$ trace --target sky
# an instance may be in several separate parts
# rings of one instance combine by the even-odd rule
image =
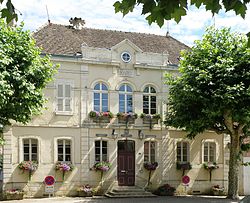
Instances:
[[[120,13],[115,14],[113,5],[116,0],[79,0],[75,1],[69,0],[12,0],[19,15],[19,22],[24,21],[25,25],[25,29],[35,31],[45,25],[48,20],[46,8],[47,5],[49,17],[52,23],[58,24],[69,25],[69,19],[72,17],[80,17],[86,21],[85,27],[100,29],[106,29],[124,31],[146,33],[161,35],[166,35],[167,31],[173,37],[189,46],[193,45],[195,40],[200,40],[207,26],[214,25],[218,28],[225,27],[223,26],[230,27],[234,31],[245,33],[250,32],[250,3],[248,6],[248,10],[245,19],[235,15],[234,11],[226,12],[221,12],[213,17],[210,11],[208,12],[203,8],[198,9],[194,7],[190,7],[185,17],[183,17],[179,24],[175,23],[173,20],[166,22],[162,28],[160,28],[154,23],[152,25],[148,25],[147,21],[145,20],[145,16],[141,16],[141,7],[136,7],[133,12],[126,15],[125,17]]]

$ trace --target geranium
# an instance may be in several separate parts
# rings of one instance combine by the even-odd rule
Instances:
[[[138,115],[137,114],[132,112],[126,113],[119,112],[118,114],[117,112],[117,117],[120,119],[131,119],[129,118],[133,119],[137,119]]]
[[[185,172],[185,170],[189,170],[193,168],[192,167],[190,163],[191,162],[177,162],[176,165],[177,170],[182,170],[182,176],[184,176]]]
[[[95,163],[93,167],[95,170],[99,170],[105,172],[109,170],[111,166],[111,163],[107,161],[103,161]]]
[[[61,171],[63,176],[63,180],[64,180],[65,172],[68,172],[73,170],[74,168],[74,167],[71,162],[60,162],[60,161],[56,163],[55,170],[60,171]]]
[[[24,172],[27,171],[29,175],[29,179],[30,181],[33,172],[37,170],[38,166],[38,165],[37,161],[21,161],[23,162],[19,163],[18,168]]]
[[[100,112],[96,111],[92,111],[89,113],[89,117],[92,118],[113,118],[114,117],[113,113],[108,111],[109,112]]]
[[[32,172],[36,170],[37,170],[38,167],[38,163],[35,161],[23,161],[18,165],[19,169],[20,169],[24,171],[26,170],[27,171]]]

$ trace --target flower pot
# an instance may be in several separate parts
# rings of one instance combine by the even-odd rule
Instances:
[[[93,193],[92,192],[78,191],[78,196],[81,197],[92,197],[93,195]]]

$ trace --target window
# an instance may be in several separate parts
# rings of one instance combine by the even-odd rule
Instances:
[[[95,85],[94,90],[94,110],[100,112],[107,112],[108,110],[108,89],[106,85],[102,83],[99,83]]]
[[[133,103],[132,92],[132,88],[127,84],[123,84],[119,89],[119,112],[123,112],[127,113],[129,112],[133,112]]]
[[[97,162],[104,161],[108,161],[107,150],[107,141],[99,140],[97,141],[95,141],[95,161]]]
[[[204,142],[203,160],[205,162],[216,162],[216,143],[214,142]]]
[[[57,160],[60,161],[65,161],[63,162],[70,161],[71,161],[71,141],[66,139],[61,139],[57,140],[57,152],[58,156]]]
[[[128,63],[131,61],[131,57],[130,53],[126,52],[124,52],[121,54],[121,58],[123,62]]]
[[[188,142],[178,142],[177,145],[177,162],[188,162],[189,160],[189,146]]]
[[[156,114],[156,90],[151,86],[146,86],[143,92],[143,113],[148,114]]]
[[[24,154],[23,160],[26,161],[38,161],[38,140],[36,139],[23,139],[23,156]]]
[[[62,112],[71,112],[72,110],[72,85],[69,83],[58,83],[57,88],[57,111]]]
[[[156,161],[156,157],[155,159],[156,153],[156,143],[151,141],[147,141],[145,142],[144,143],[144,162],[150,162],[152,163]]]

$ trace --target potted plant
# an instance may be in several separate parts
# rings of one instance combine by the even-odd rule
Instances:
[[[22,173],[27,172],[28,172],[29,182],[31,179],[31,177],[35,170],[36,171],[38,167],[38,165],[37,161],[21,161],[23,162],[19,163],[18,168],[24,172]]]
[[[148,184],[149,187],[151,177],[152,171],[155,171],[158,166],[158,162],[145,162],[144,164],[144,168],[149,171]]]
[[[142,113],[141,112],[140,117],[143,121],[143,124],[150,124],[150,129],[152,129],[152,125],[155,124],[157,124],[159,119],[161,118],[160,114],[148,114]]]
[[[173,196],[176,189],[168,184],[165,184],[161,186],[157,188],[158,189],[154,191],[153,194],[161,196]]]
[[[11,190],[6,190],[4,193],[4,199],[7,200],[19,200],[23,199],[24,192],[22,190],[16,189],[9,189]]]
[[[108,111],[109,112],[103,112],[91,111],[89,112],[89,116],[92,120],[93,119],[94,122],[110,122],[110,119],[114,117],[113,113]]]
[[[92,197],[95,193],[97,191],[88,184],[80,186],[77,190],[78,192],[78,196],[83,197]]]
[[[219,185],[213,185],[211,189],[213,194],[213,195],[218,196],[219,195],[223,195],[224,191],[224,187],[222,187]]]
[[[73,170],[74,168],[74,167],[71,162],[65,162],[59,161],[56,163],[55,170],[57,171],[61,171],[62,173],[62,179],[64,182],[65,173]]]
[[[186,170],[188,170],[192,169],[192,164],[191,166],[190,162],[177,162],[176,165],[176,169],[178,170],[182,170],[182,176],[184,176]]]
[[[96,162],[93,167],[94,170],[96,171],[100,171],[101,173],[101,183],[103,179],[103,173],[108,171],[111,167],[111,163],[108,161],[99,161],[101,162]]]
[[[138,116],[136,113],[131,112],[127,113],[120,112],[116,114],[116,115],[118,119],[119,123],[125,123],[126,125],[126,127],[128,127],[128,123],[130,122],[134,122],[136,118],[137,120]]]
[[[218,169],[219,167],[216,162],[211,163],[207,163],[207,162],[203,164],[204,169],[208,170],[210,176],[209,180],[210,178],[210,182],[212,178],[212,172],[214,169]]]

